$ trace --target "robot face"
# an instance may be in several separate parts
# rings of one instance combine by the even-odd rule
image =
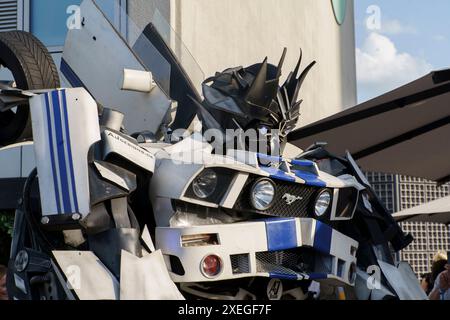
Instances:
[[[258,149],[272,154],[281,152],[286,142],[287,134],[295,128],[300,115],[299,111],[301,102],[297,101],[299,90],[307,74],[316,62],[311,63],[297,78],[301,62],[301,55],[295,70],[290,73],[285,83],[280,87],[279,83],[282,67],[286,53],[285,48],[278,67],[268,63],[267,58],[261,63],[246,68],[240,67],[228,69],[206,80],[203,84],[204,101],[200,107],[201,111],[199,115],[206,129],[218,129],[224,132],[229,129],[248,131],[253,130],[256,134],[258,142],[267,146]],[[250,148],[245,142],[245,148]]]

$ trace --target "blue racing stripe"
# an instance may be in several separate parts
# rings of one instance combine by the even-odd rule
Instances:
[[[47,123],[48,137],[51,161],[53,181],[54,185],[55,198],[57,207],[58,214],[61,214],[61,208],[59,191],[55,161],[55,154],[53,146],[53,136],[51,122],[50,112],[49,95],[45,93],[44,98],[45,96],[46,115],[47,119]]]
[[[269,277],[272,278],[283,280],[298,280],[298,276],[293,274],[285,274],[277,272],[269,272]]]
[[[60,178],[62,193],[64,213],[70,213],[71,211],[70,199],[67,172],[65,153],[65,143],[63,134],[62,123],[62,119],[59,98],[59,91],[53,91],[52,96],[53,110],[55,122],[56,141],[59,165]]]
[[[61,72],[69,82],[70,83],[72,87],[81,87],[85,88],[85,86],[81,80],[73,70],[67,63],[64,59],[61,59],[61,63],[60,68]]]
[[[313,186],[317,187],[324,188],[326,187],[326,183],[318,178],[318,176],[308,172],[296,170],[291,171],[298,177],[304,180],[306,184],[306,185]]]
[[[270,167],[266,167],[262,166],[261,169],[269,174],[271,178],[279,180],[281,180],[289,182],[294,182],[296,181],[295,177],[291,176],[287,174],[283,171],[275,168]]]
[[[74,201],[75,211],[75,212],[79,213],[78,202],[75,182],[72,153],[71,146],[70,132],[69,128],[68,115],[67,103],[66,90],[62,90],[62,96],[64,115],[66,133],[67,143],[67,148],[68,152],[71,181],[72,192]]]
[[[297,237],[296,222],[295,218],[283,219],[279,219],[276,218],[272,219],[265,219],[266,230],[268,251],[274,251],[285,250],[299,247],[298,246],[297,241]]]
[[[293,165],[301,166],[306,167],[314,167],[314,162],[307,160],[292,160],[291,163]]]
[[[323,253],[328,254],[330,253],[332,237],[332,233],[333,229],[328,225],[322,222],[318,221],[316,221],[315,233],[314,238],[314,242],[313,247],[319,251]]]
[[[310,273],[312,274],[308,274],[309,281],[310,280],[324,280],[328,278],[328,275],[325,273]]]
[[[87,87],[78,76],[75,72],[64,59],[61,59],[60,70],[64,77],[69,81],[70,85],[74,88],[80,87],[85,89],[93,98],[95,96],[89,91]]]

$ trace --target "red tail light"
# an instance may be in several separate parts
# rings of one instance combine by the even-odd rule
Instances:
[[[203,273],[206,277],[211,278],[218,276],[222,270],[222,260],[216,255],[209,255],[204,258],[203,259],[201,263],[201,269]]]

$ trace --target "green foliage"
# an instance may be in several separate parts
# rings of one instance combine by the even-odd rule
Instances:
[[[10,236],[12,236],[13,230],[14,220],[14,216],[12,213],[6,212],[0,212],[0,233],[5,233],[9,235]]]

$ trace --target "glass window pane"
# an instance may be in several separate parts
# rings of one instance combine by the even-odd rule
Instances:
[[[72,5],[79,5],[82,0],[31,0],[30,7],[30,31],[37,37],[47,46],[60,46],[64,45],[65,38],[68,30],[67,25],[67,21],[70,15],[67,11],[68,7]]]
[[[67,32],[68,32],[67,22],[72,12],[67,13],[67,9],[72,5],[80,5],[81,0],[30,0],[30,31],[37,37],[47,46],[63,46]],[[115,0],[95,0],[98,5],[113,22],[114,20],[115,14]]]

